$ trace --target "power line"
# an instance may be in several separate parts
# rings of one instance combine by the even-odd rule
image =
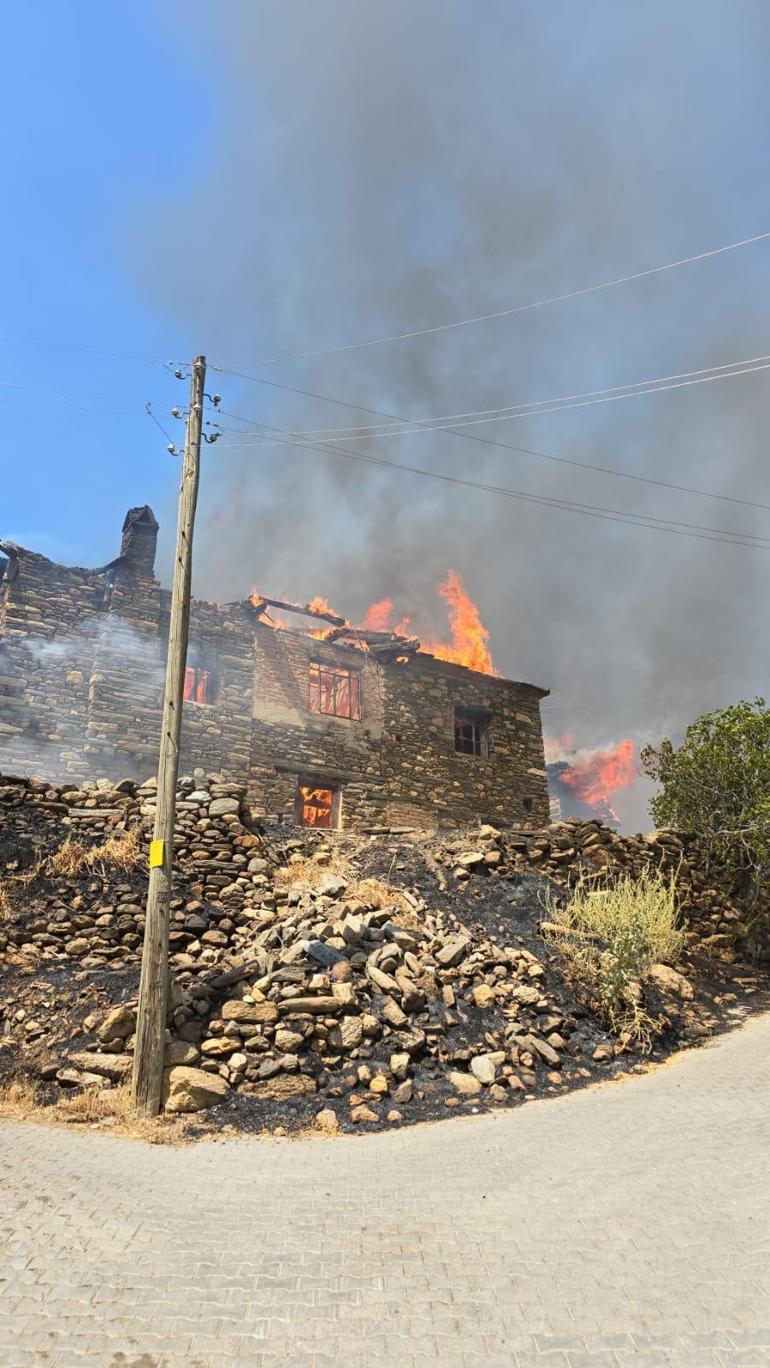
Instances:
[[[425,418],[401,418],[345,400],[340,400],[315,392],[216,366],[210,367],[219,373],[226,374],[261,385],[306,397],[315,398],[355,409],[376,416],[392,418],[388,428],[384,423],[320,429],[293,430],[292,435],[336,437],[341,434],[351,434],[356,438],[380,431],[388,435],[399,435],[400,429],[393,427],[392,422],[429,428],[433,422],[453,422],[464,418],[504,414],[526,410],[536,411],[544,406],[563,404],[569,401],[594,398],[634,389],[646,390],[650,386],[661,385],[665,382],[711,375],[718,379],[716,372],[733,371],[738,367],[751,366],[770,361],[769,354],[689,371],[670,374],[592,391],[579,392],[535,401],[526,401],[493,409],[469,411],[461,413],[429,416]]]
[[[72,391],[36,384],[32,385],[0,380],[0,387],[5,388],[22,390],[32,392],[49,393],[62,396],[109,402],[118,396],[95,395],[78,391]]]
[[[477,434],[468,434],[448,428],[447,433],[469,441],[473,441],[492,447],[516,453],[524,454],[547,461],[590,471],[609,475],[677,492],[683,492],[714,500],[770,512],[770,506],[756,501],[716,493],[689,486],[684,486],[657,479],[573,459],[561,457],[484,437]],[[264,443],[267,447],[273,443]]]
[[[104,416],[113,416],[138,415],[141,411],[138,407],[134,409],[125,408],[119,409],[111,409],[95,408],[89,405],[81,405],[30,399],[17,396],[1,395],[0,404],[9,404],[13,403],[48,409],[62,409],[82,413],[91,413]]]
[[[363,463],[409,473],[528,502],[597,518],[693,538],[757,549],[770,550],[770,542],[750,534],[693,525],[584,504],[564,499],[532,494],[398,463],[361,453],[344,450],[325,443],[298,442],[290,439],[279,445],[320,451]],[[224,447],[231,448],[240,444],[224,443]],[[270,427],[272,432],[283,433],[281,429]]]
[[[250,364],[254,366],[273,364],[284,361],[303,359],[364,348],[431,335],[522,313],[606,290],[613,287],[673,270],[682,266],[725,254],[741,247],[757,243],[770,237],[770,232],[765,232],[723,246],[586,287],[485,314],[400,333],[376,336],[344,344],[329,346],[308,351],[282,354],[266,358]]]
[[[451,428],[437,419],[417,420],[419,426],[395,428],[384,431],[370,431],[357,429],[354,436],[334,436],[334,441],[373,440],[396,436],[413,435],[417,433],[448,431],[495,422],[537,417],[543,415],[649,395],[736,377],[770,369],[770,359],[764,359],[761,365],[748,362],[734,362],[732,366],[744,368],[729,370],[724,366],[719,374],[702,374],[694,371],[695,378],[679,380],[674,383],[662,383],[674,377],[661,377],[657,380],[615,387],[618,392],[586,392],[586,399],[575,396],[576,402],[561,402],[557,400],[536,401],[539,405],[552,404],[550,408],[538,407],[512,406],[504,411],[488,411],[490,416],[476,417],[453,422]],[[639,388],[644,383],[649,388]],[[593,394],[606,397],[591,397]],[[322,429],[316,435],[323,435]]]
[[[24,345],[46,349],[64,350],[76,353],[103,356],[124,360],[148,362],[166,367],[173,366],[179,363],[165,358],[108,350],[100,348],[76,346],[71,344],[31,338],[7,336],[0,336],[0,344]]]
[[[159,429],[166,439],[168,444],[173,447],[175,446],[173,439],[160,422],[153,411],[150,400],[146,402],[145,411]]]
[[[457,431],[450,427],[445,432],[461,439],[559,464],[610,475],[675,491],[688,493],[711,499],[769,511],[770,506],[755,501],[676,484],[591,463],[554,455],[487,437],[477,433]],[[319,393],[250,376],[258,384],[366,413],[370,415],[393,419],[399,422],[409,421],[390,413]],[[244,418],[230,411],[221,409],[222,415],[243,423],[260,423],[258,419]],[[273,443],[265,442],[266,446]]]
[[[62,389],[36,384],[32,385],[0,380],[0,388],[25,390],[25,396],[5,394],[0,395],[0,403],[19,403],[28,406],[59,409],[63,408],[78,412],[86,412],[110,416],[115,415],[138,414],[139,409],[130,408],[110,409],[95,408],[88,404],[64,404],[36,398],[27,398],[26,394],[39,393],[92,401],[96,403],[110,403],[121,397],[114,395],[106,396]],[[167,402],[161,399],[160,403]]]
[[[648,387],[660,385],[664,382],[703,376],[719,378],[718,372],[744,373],[737,367],[753,367],[761,363],[770,363],[770,355],[764,354],[756,357],[709,366],[688,372],[674,373],[637,382],[631,382],[592,391],[581,392],[535,401],[527,401],[495,408],[431,416],[423,419],[410,419],[400,420],[407,425],[414,423],[422,427],[435,423],[456,423],[465,418],[506,416],[510,413],[527,410],[522,416],[529,416],[529,410],[535,411],[544,406],[556,405],[572,401],[610,395],[629,390],[643,390],[648,393]],[[400,429],[384,424],[373,424],[333,428],[296,430],[292,431],[292,436],[319,436],[337,440],[349,433],[356,439],[373,435],[399,435]]]

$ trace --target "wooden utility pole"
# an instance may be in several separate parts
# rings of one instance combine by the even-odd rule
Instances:
[[[193,530],[198,491],[206,361],[201,355],[192,364],[191,393],[180,487],[177,534],[159,756],[154,833],[150,854],[149,883],[139,991],[137,1024],[132,1083],[132,1103],[138,1113],[154,1117],[160,1109],[163,1077],[168,989],[169,918],[172,875],[176,791],[190,610]]]

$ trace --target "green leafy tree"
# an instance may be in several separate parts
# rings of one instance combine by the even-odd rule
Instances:
[[[689,725],[678,748],[668,739],[642,750],[641,759],[645,770],[661,787],[650,803],[652,817],[659,826],[672,826],[695,835],[706,861],[731,874],[737,890],[766,896],[770,869],[770,710],[762,697],[704,714]]]

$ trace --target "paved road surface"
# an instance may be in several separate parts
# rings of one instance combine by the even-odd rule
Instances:
[[[770,1016],[763,1016],[708,1048],[690,1053],[652,1074],[496,1115],[367,1137],[289,1141],[234,1140],[175,1150],[89,1133],[16,1125],[0,1126],[0,1366],[23,1364],[214,1368],[231,1363],[301,1366],[482,1365],[486,1368],[681,1365],[770,1365]]]

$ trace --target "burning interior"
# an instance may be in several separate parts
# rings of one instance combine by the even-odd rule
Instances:
[[[330,828],[338,825],[338,820],[334,821],[335,790],[330,788],[321,788],[308,784],[300,783],[298,787],[298,809],[297,816],[300,824],[314,828]]]

